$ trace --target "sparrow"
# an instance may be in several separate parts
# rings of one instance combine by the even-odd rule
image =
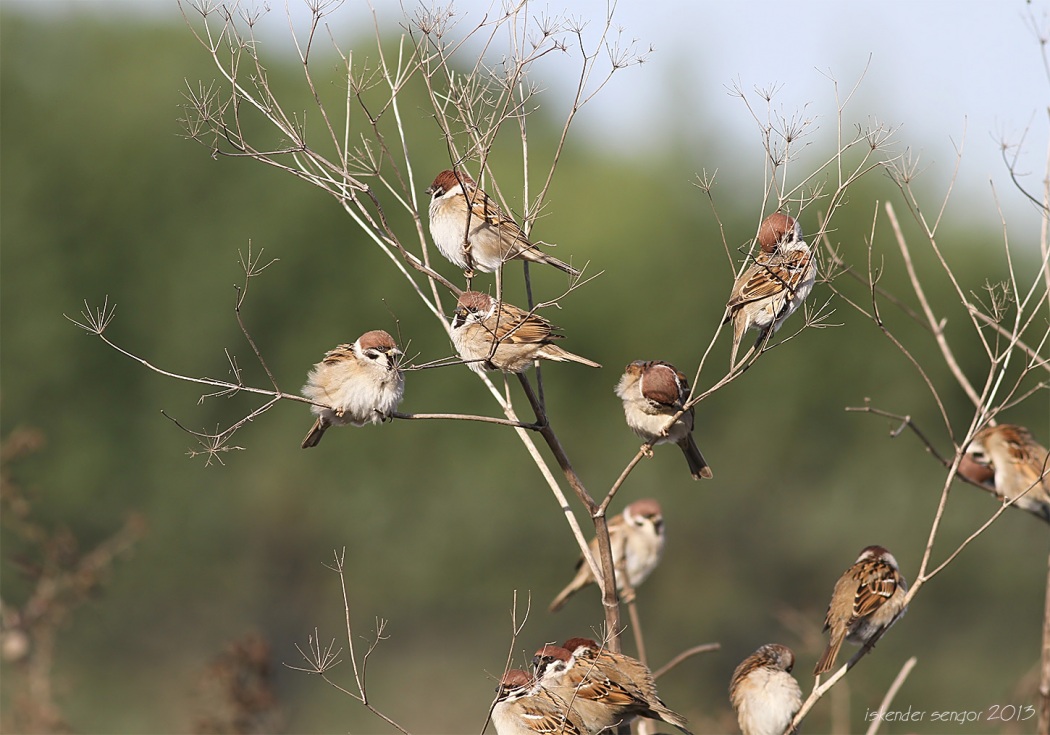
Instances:
[[[639,660],[624,654],[612,652],[591,638],[574,637],[566,640],[561,646],[572,653],[577,662],[593,662],[596,667],[612,679],[622,681],[627,686],[640,693],[641,697],[652,702],[657,702],[666,710],[657,693],[655,681],[649,668]],[[680,723],[664,720],[672,724],[683,727],[686,723],[685,719],[679,717]],[[667,709],[667,716],[676,714]]]
[[[326,353],[323,359],[312,368],[301,392],[307,399],[328,405],[312,405],[311,410],[318,417],[301,444],[304,449],[316,446],[329,426],[376,424],[389,417],[402,400],[404,386],[403,375],[396,358],[402,354],[390,334],[382,330],[374,330],[362,334],[353,344],[341,344]]]
[[[498,735],[588,735],[588,731],[574,708],[559,696],[545,689],[526,671],[513,669],[505,673],[497,689],[497,699],[492,711],[491,718]]]
[[[758,239],[761,250],[754,263],[742,273],[733,286],[723,323],[732,321],[734,330],[730,369],[736,368],[736,358],[744,333],[750,329],[759,331],[756,348],[771,334],[777,331],[783,323],[803,302],[813,288],[816,275],[816,261],[808,246],[803,240],[800,224],[790,216],[780,213],[774,213],[765,219],[760,227]]]
[[[733,674],[729,690],[730,700],[737,714],[739,725],[743,735],[783,735],[802,705],[802,691],[797,681],[791,674],[795,661],[794,653],[788,647],[778,644],[765,644],[739,663]]]
[[[896,558],[882,546],[869,546],[864,548],[854,564],[845,571],[836,583],[826,616],[824,630],[830,630],[830,641],[814,670],[815,676],[825,673],[833,667],[843,640],[859,645],[866,645],[877,635],[889,627],[905,613],[904,599],[907,592],[907,582],[900,573]]]
[[[1002,424],[997,426],[984,428],[976,434],[965,452],[958,469],[960,475],[992,491],[1004,501],[1015,500],[1014,505],[1050,523],[1050,454],[1046,448],[1037,443],[1026,428],[1015,425]]]
[[[439,173],[426,191],[432,197],[429,207],[429,224],[431,235],[437,248],[449,261],[471,274],[475,269],[486,273],[496,271],[508,260],[517,259],[551,265],[575,278],[581,273],[567,264],[539,250],[525,235],[512,218],[503,213],[492,199],[481,190],[470,176],[461,171],[446,170]]]
[[[535,674],[542,687],[573,703],[585,726],[592,732],[598,732],[633,721],[637,717],[656,719],[672,724],[687,735],[692,735],[686,728],[687,722],[684,717],[666,707],[657,695],[651,672],[640,662],[630,657],[606,652],[593,640],[579,638],[565,641],[580,651],[579,655],[564,646],[544,645],[532,657]]]
[[[686,376],[669,363],[662,361],[634,361],[627,366],[624,374],[615,388],[615,394],[622,399],[627,424],[642,440],[656,444],[675,442],[681,449],[694,479],[709,478],[713,477],[712,471],[698,448],[692,435],[694,424],[694,408],[689,409],[668,426],[669,419],[681,410],[690,397],[690,390]]]
[[[631,591],[636,589],[655,569],[661,558],[665,544],[664,525],[660,504],[655,499],[647,498],[635,501],[627,506],[622,513],[609,519],[607,525],[618,591],[623,592],[623,579],[628,580]],[[549,612],[556,612],[564,606],[569,597],[588,585],[597,582],[589,566],[581,555],[576,564],[576,574],[572,581],[558,594],[549,607]],[[597,539],[592,539],[589,545],[592,556],[598,558]]]
[[[599,369],[600,364],[569,352],[553,343],[563,337],[556,326],[539,315],[530,313],[505,302],[501,303],[486,294],[473,291],[464,291],[458,299],[451,323],[451,337],[460,356],[476,372],[480,373],[487,369],[513,373],[523,373],[535,360],[544,359],[558,362],[571,361]]]

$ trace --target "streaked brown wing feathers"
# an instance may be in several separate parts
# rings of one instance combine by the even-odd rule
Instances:
[[[730,308],[746,303],[770,297],[782,292],[794,290],[799,285],[810,266],[811,256],[807,251],[795,250],[766,259],[761,259],[751,266],[749,274],[728,304]]]
[[[503,235],[522,242],[531,245],[516,222],[502,211],[491,197],[479,190],[472,190],[467,194],[468,202],[473,198],[471,207],[472,217],[476,217],[491,226],[500,229]]]
[[[897,588],[896,577],[892,574],[892,570],[886,565],[880,564],[862,574],[854,602],[853,613],[854,618],[864,617],[873,613],[879,608],[893,595]]]
[[[533,344],[546,342],[563,336],[554,332],[556,328],[553,324],[537,314],[532,314],[507,304],[501,306],[499,318],[494,330],[497,340],[520,344]]]

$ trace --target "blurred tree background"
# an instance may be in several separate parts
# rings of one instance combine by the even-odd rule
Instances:
[[[510,429],[475,424],[397,421],[375,428],[333,431],[317,451],[298,448],[311,420],[304,405],[283,403],[239,433],[222,466],[186,457],[194,442],[159,413],[163,409],[193,428],[210,428],[244,414],[249,397],[217,398],[198,406],[199,388],[165,379],[92,340],[63,317],[107,296],[117,309],[108,336],[156,365],[186,374],[228,377],[224,347],[237,355],[251,385],[266,385],[234,320],[234,284],[242,281],[237,252],[251,247],[280,260],[252,284],[243,316],[284,390],[294,392],[326,349],[376,327],[397,333],[426,360],[454,351],[383,257],[330,198],[298,180],[247,160],[213,159],[177,125],[186,84],[216,77],[207,58],[182,23],[138,23],[88,14],[39,19],[8,11],[0,15],[2,118],[2,435],[28,426],[41,430],[46,445],[8,470],[27,489],[42,523],[68,526],[87,548],[114,533],[130,511],[146,516],[149,532],[60,631],[55,662],[56,697],[72,729],[87,733],[187,733],[200,725],[211,663],[233,641],[254,632],[270,643],[283,727],[287,732],[383,732],[382,722],[319,680],[280,665],[302,663],[295,648],[317,629],[322,641],[343,636],[338,578],[323,565],[344,546],[355,632],[368,638],[380,617],[390,624],[367,669],[375,705],[415,733],[470,732],[480,728],[509,644],[512,592],[535,603],[518,648],[587,633],[603,620],[596,590],[583,593],[554,617],[544,607],[570,576],[578,553],[553,500]],[[716,473],[712,482],[692,483],[675,448],[662,447],[633,474],[612,508],[646,495],[660,499],[668,526],[667,556],[639,596],[653,668],[692,644],[717,641],[722,649],[690,660],[660,680],[661,697],[705,732],[736,731],[725,692],[734,666],[759,645],[776,640],[795,648],[804,691],[823,640],[817,636],[833,583],[865,544],[891,548],[908,578],[918,566],[945,473],[911,435],[889,439],[889,421],[843,411],[869,397],[880,407],[909,414],[949,453],[930,395],[900,353],[859,315],[834,301],[836,329],[811,330],[766,356],[743,378],[698,407],[696,438]],[[593,495],[611,484],[638,447],[611,388],[630,359],[667,359],[691,374],[720,317],[733,280],[711,207],[691,182],[700,169],[759,159],[758,152],[721,149],[716,119],[703,140],[684,130],[644,157],[571,139],[535,234],[602,277],[568,297],[551,318],[566,329],[568,349],[603,363],[601,372],[560,364],[544,369],[552,422]],[[1022,512],[1008,512],[920,595],[906,616],[808,721],[809,733],[828,730],[832,703],[847,704],[854,732],[909,655],[919,663],[896,700],[899,709],[984,711],[995,704],[1034,704],[1048,545],[1046,526]],[[1006,277],[999,222],[972,220],[962,200],[950,203],[942,239],[966,291]],[[409,373],[403,410],[493,413],[491,399],[462,367]],[[746,244],[759,218],[761,162],[724,180],[713,193],[731,248]],[[861,263],[877,202],[902,200],[890,180],[876,174],[855,187],[831,237]],[[404,107],[422,187],[449,161],[422,96]],[[885,317],[956,402],[948,408],[963,430],[972,410],[943,369],[928,335],[895,309]],[[919,264],[938,308],[960,329],[952,336],[964,368],[983,370],[983,359],[931,254]],[[953,493],[939,547],[943,555],[995,509],[991,496],[961,484]],[[2,598],[15,606],[27,595],[25,541],[4,528]],[[1004,417],[1049,440],[1045,391]],[[886,254],[884,288],[910,294],[888,228],[880,223],[875,242]],[[287,67],[269,67],[275,85],[308,104],[289,53]],[[5,660],[0,703],[9,716],[21,669]],[[530,122],[534,146],[558,133],[542,109]],[[883,732],[943,732],[945,727],[928,722],[884,725]],[[1011,238],[1034,268],[1035,231]],[[497,149],[492,165],[509,169],[506,188],[521,170]],[[819,140],[803,160],[833,153],[834,140]],[[540,288],[556,293],[559,275],[539,273]],[[724,363],[730,341],[725,334],[713,359]],[[811,302],[830,296],[819,283]],[[333,673],[351,680],[348,662]]]

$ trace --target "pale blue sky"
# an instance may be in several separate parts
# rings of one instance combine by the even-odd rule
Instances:
[[[1029,128],[1019,166],[1031,191],[1039,193],[1047,154],[1050,87],[1036,32],[1050,33],[1050,0],[1029,3],[1022,0],[884,0],[877,4],[829,0],[698,2],[620,0],[615,16],[625,35],[655,49],[644,66],[623,70],[579,120],[591,136],[612,147],[646,145],[677,118],[676,129],[686,134],[731,136],[732,148],[761,150],[756,127],[744,105],[726,91],[736,82],[746,91],[778,85],[777,108],[789,114],[802,110],[817,121],[811,142],[822,147],[833,142],[835,105],[830,75],[846,90],[864,77],[847,113],[848,122],[880,121],[900,128],[895,139],[919,153],[927,181],[937,190],[946,189],[954,162],[953,142],[965,144],[957,190],[968,207],[978,203],[981,216],[996,215],[989,181],[994,183],[1015,234],[1026,238],[1034,235],[1035,214],[1010,183],[1000,156],[1000,142],[1017,143]],[[60,14],[76,8],[145,15],[149,18],[178,18],[176,0],[2,0],[4,5]],[[606,13],[604,0],[558,0],[533,4],[534,9],[588,18],[594,30]],[[367,4],[359,0],[347,0],[330,18],[339,31],[366,20]],[[455,0],[465,28],[493,5],[482,0]],[[283,0],[274,0],[269,24],[275,34],[287,34]],[[725,160],[703,161],[693,161],[695,171],[733,165]],[[393,17],[401,12],[397,2],[376,0],[380,11]],[[300,0],[288,0],[297,20],[306,23]],[[542,82],[556,86],[563,82],[555,76]]]

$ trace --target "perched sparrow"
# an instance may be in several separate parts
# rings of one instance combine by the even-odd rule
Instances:
[[[526,671],[513,669],[506,672],[497,690],[497,700],[492,711],[492,721],[498,735],[588,735],[588,731],[574,708],[559,696],[539,686],[538,682]]]
[[[542,359],[560,362],[571,361],[598,368],[599,364],[569,352],[554,344],[554,340],[562,338],[553,324],[536,314],[532,314],[507,303],[499,303],[487,294],[466,290],[459,297],[451,325],[452,340],[459,354],[476,373],[492,369],[515,373],[524,372],[535,360]]]
[[[655,499],[648,498],[638,500],[628,505],[622,513],[609,519],[607,523],[618,591],[623,592],[624,573],[632,591],[636,588],[649,576],[659,563],[665,543],[664,528],[661,507]],[[576,565],[577,572],[574,578],[557,596],[548,608],[551,613],[561,609],[569,598],[581,589],[596,581],[590,567],[581,556]],[[598,559],[597,539],[592,539],[589,545],[593,558]]]
[[[626,688],[637,693],[640,698],[650,702],[657,702],[665,717],[660,718],[679,727],[686,725],[685,719],[668,709],[659,698],[653,676],[647,666],[637,659],[621,653],[614,653],[591,638],[574,637],[566,640],[561,646],[572,653],[577,662],[591,662],[609,678],[622,682]]]
[[[778,330],[783,323],[803,302],[813,288],[816,274],[816,261],[802,237],[801,226],[792,217],[779,213],[774,213],[765,219],[760,228],[758,238],[761,250],[754,263],[742,273],[735,283],[728,303],[724,323],[732,320],[734,333],[731,355],[731,370],[736,367],[736,358],[744,333],[750,329],[758,330],[759,334],[756,347],[770,334]]]
[[[575,646],[578,654],[563,646],[546,645],[537,651],[533,658],[534,671],[542,687],[573,703],[590,732],[599,732],[633,720],[637,717],[656,719],[672,724],[688,735],[685,718],[666,707],[657,695],[651,673],[641,662],[627,656],[605,652],[592,639],[568,639],[567,644]]]
[[[342,344],[326,353],[324,359],[313,367],[301,392],[308,399],[327,404],[331,407],[310,406],[317,419],[302,443],[303,449],[316,446],[329,426],[355,425],[362,426],[368,423],[379,423],[398,407],[403,395],[403,375],[395,357],[401,354],[390,334],[382,330],[365,332],[352,344]]]
[[[795,660],[794,654],[788,647],[778,644],[768,644],[762,646],[741,662],[734,672],[729,689],[731,702],[737,713],[739,725],[743,735],[783,735],[801,706],[802,696],[799,684],[791,674]]]
[[[987,427],[976,434],[959,465],[959,474],[970,480],[991,490],[1003,500],[1015,500],[1016,506],[1050,522],[1050,454],[1047,449],[1037,443],[1027,429],[1020,426],[1003,424],[993,427]]]
[[[881,632],[889,627],[905,612],[904,599],[907,592],[907,582],[900,573],[896,558],[882,546],[868,546],[863,550],[854,564],[846,570],[836,583],[826,616],[824,630],[830,630],[830,642],[814,670],[815,676],[829,671],[833,666],[843,640],[859,645],[865,645]]]
[[[426,192],[432,196],[429,210],[431,235],[438,249],[451,262],[466,271],[494,272],[505,262],[514,259],[549,264],[575,277],[580,275],[579,271],[559,260],[542,252],[529,241],[513,219],[504,214],[492,199],[479,189],[471,177],[462,171],[445,170],[439,173]]]
[[[691,407],[668,428],[669,419],[681,410],[691,393],[686,376],[669,363],[661,361],[634,361],[627,366],[624,374],[615,389],[616,395],[622,398],[627,424],[644,441],[659,444],[672,442],[677,444],[684,454],[694,479],[711,478],[713,474],[693,439],[694,411]]]

